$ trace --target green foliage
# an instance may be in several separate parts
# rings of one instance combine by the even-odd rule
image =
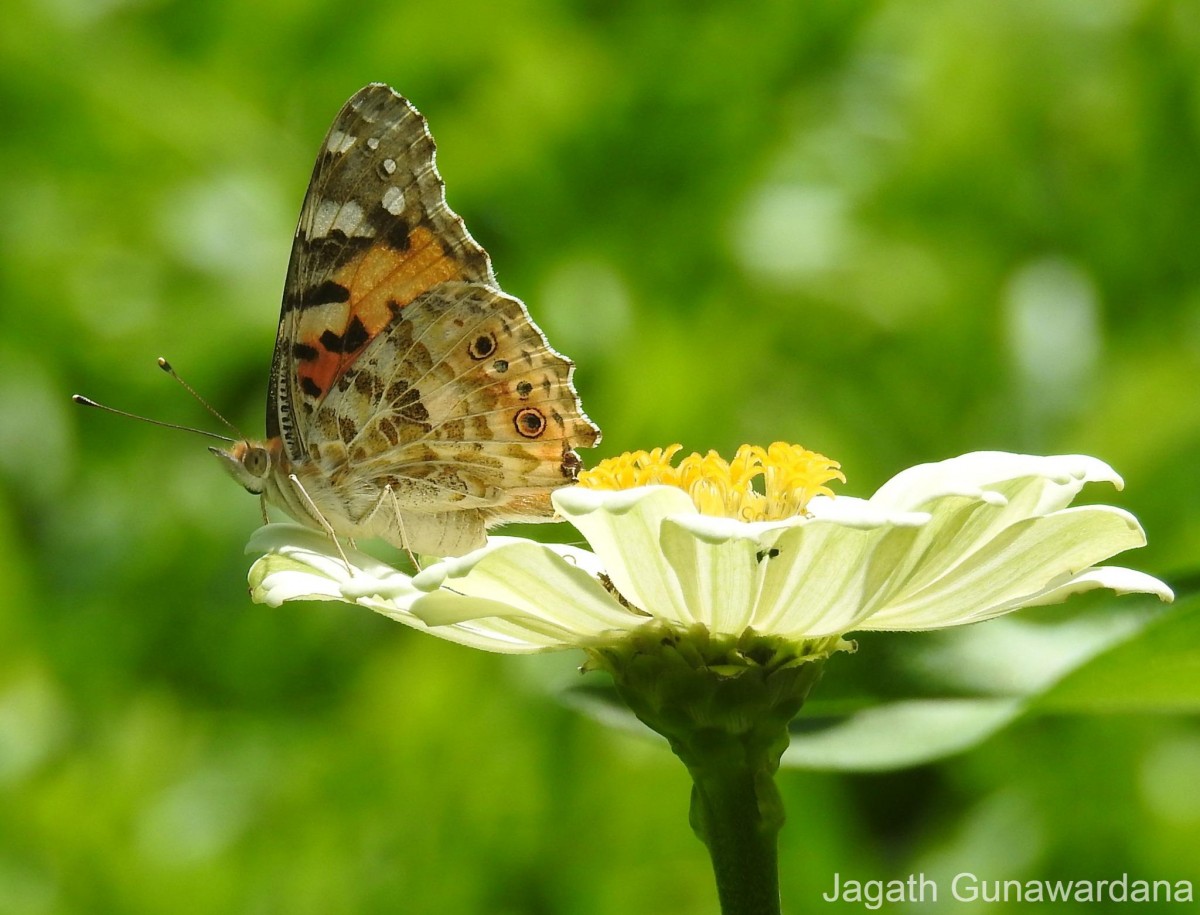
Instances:
[[[1200,542],[1200,267],[1193,228],[1200,208],[1200,8],[1186,0],[888,3],[765,0],[722,4],[205,2],[14,0],[0,30],[0,582],[0,912],[40,913],[714,912],[707,857],[686,826],[688,776],[663,747],[602,728],[552,698],[576,658],[510,659],[469,652],[339,605],[267,610],[244,597],[245,544],[258,506],[223,477],[200,441],[72,408],[73,391],[176,422],[210,421],[152,365],[160,354],[247,432],[258,431],[290,234],[318,142],[341,102],[366,81],[391,82],[430,118],[451,202],[556,345],[574,358],[585,407],[606,432],[600,454],[672,443],[730,453],[739,442],[798,441],[842,461],[852,494],[865,494],[903,466],[976,449],[1097,454],[1126,475],[1126,493],[1095,493],[1138,514],[1151,546],[1121,561],[1169,579],[1195,573]],[[1035,703],[1015,725],[949,759],[891,773],[783,772],[779,781],[790,815],[780,852],[785,909],[812,909],[836,872],[862,879],[967,869],[994,877],[1193,878],[1200,841],[1195,608],[1156,609],[1108,643],[1090,626],[1116,612],[1091,599],[1018,617],[1096,655],[1014,648],[1004,621],[971,628],[969,655],[948,637],[871,636],[854,657],[831,661],[813,699],[814,723],[905,699]],[[967,676],[987,659],[1011,680],[1007,692]],[[889,692],[882,672],[906,667]]]

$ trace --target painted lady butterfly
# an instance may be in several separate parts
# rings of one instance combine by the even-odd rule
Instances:
[[[210,449],[248,491],[277,506],[302,523],[350,538],[377,537],[417,553],[458,556],[485,543],[485,529],[502,522],[551,519],[551,491],[574,481],[581,462],[573,448],[596,445],[601,432],[583,412],[572,382],[573,364],[551,347],[522,302],[500,291],[488,256],[446,204],[443,182],[435,167],[435,145],[422,114],[389,86],[374,83],[357,92],[340,111],[322,145],[301,212],[288,270],[268,392],[266,440]]]

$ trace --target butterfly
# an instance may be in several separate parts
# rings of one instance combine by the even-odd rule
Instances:
[[[412,104],[385,84],[370,84],[352,96],[338,114],[322,144],[304,201],[287,272],[269,383],[265,439],[210,449],[240,484],[269,503],[306,525],[350,539],[376,537],[414,553],[454,557],[484,545],[486,529],[503,522],[552,519],[551,492],[574,481],[582,463],[574,448],[594,446],[602,434],[584,413],[572,381],[574,364],[552,348],[522,302],[499,289],[488,255],[447,205],[428,123]]]

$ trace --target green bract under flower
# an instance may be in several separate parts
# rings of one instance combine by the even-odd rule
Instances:
[[[267,552],[250,570],[253,599],[274,605],[293,599],[330,599],[356,603],[450,640],[496,652],[527,652],[613,644],[648,623],[736,636],[748,631],[830,651],[845,633],[861,630],[926,630],[978,622],[1025,607],[1059,602],[1074,593],[1101,588],[1173,598],[1166,584],[1142,572],[1097,564],[1146,540],[1135,517],[1110,505],[1067,507],[1087,482],[1104,481],[1121,488],[1121,479],[1104,462],[1085,456],[1032,456],[983,451],[903,471],[867,499],[828,495],[823,483],[841,475],[827,458],[810,463],[820,472],[794,483],[791,515],[771,510],[745,512],[751,489],[732,501],[734,517],[712,513],[712,506],[728,499],[729,473],[714,486],[638,485],[625,489],[563,488],[552,497],[559,513],[579,530],[590,549],[499,536],[467,556],[439,561],[412,578],[354,549],[346,552],[349,568],[330,539],[294,525],[272,524],[257,531],[248,549]],[[758,449],[762,465],[747,474],[737,460],[723,466],[748,488],[756,478],[779,481],[792,472],[797,452],[778,450],[782,463],[771,464],[770,449]],[[673,451],[646,454],[667,467]],[[776,506],[788,503],[786,491],[776,493]]]

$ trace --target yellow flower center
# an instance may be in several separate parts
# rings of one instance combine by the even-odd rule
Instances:
[[[682,458],[676,467],[671,464],[681,445],[623,454],[600,462],[596,467],[579,473],[580,484],[593,489],[619,490],[648,485],[671,485],[687,491],[700,513],[749,521],[776,520],[801,514],[810,500],[818,494],[833,496],[827,484],[833,480],[846,481],[838,463],[798,445],[777,442],[765,447],[742,444],[730,462],[711,450],[705,455],[694,453]]]

